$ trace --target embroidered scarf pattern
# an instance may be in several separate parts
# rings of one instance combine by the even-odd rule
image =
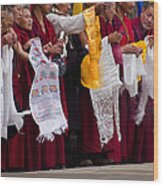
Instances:
[[[67,127],[68,127],[66,119],[63,112],[62,107],[60,96],[59,81],[58,77],[59,73],[58,66],[54,63],[50,62],[44,54],[43,55],[41,42],[39,39],[35,39],[33,43],[30,50],[30,61],[35,71],[35,75],[30,93],[29,100],[30,106],[32,113],[32,115],[36,123],[39,127],[40,133],[37,139],[41,144],[45,141],[43,140],[53,141],[55,138],[55,134],[60,135],[64,132]]]

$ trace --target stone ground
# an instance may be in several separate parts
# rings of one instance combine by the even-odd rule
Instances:
[[[152,181],[153,179],[153,171],[154,167],[153,163],[147,163],[145,164],[129,164],[115,165],[101,166],[97,166],[78,168],[67,168],[59,170],[38,171],[30,172],[15,172],[1,173],[2,178],[3,177],[22,177],[26,178],[30,177],[41,178],[54,178],[75,179],[87,179],[108,180],[135,180],[148,181]]]

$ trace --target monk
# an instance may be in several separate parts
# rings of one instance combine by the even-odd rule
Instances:
[[[4,10],[2,10],[1,15],[1,47],[2,47],[7,44],[11,46],[13,43],[13,38],[12,33],[9,33],[8,30],[12,27],[14,19],[13,18],[13,14],[11,12]],[[7,167],[8,156],[7,155],[7,141],[5,139],[1,139],[1,171],[6,171]],[[0,65],[0,69],[1,74],[0,74],[2,79],[1,80],[1,89],[2,99],[0,103],[0,107],[1,117],[0,119],[1,123],[1,128],[3,125],[3,117],[4,111],[3,98],[4,94],[2,88],[3,90],[3,72],[1,64]]]
[[[114,129],[115,131],[112,139],[106,144],[102,148],[101,146],[99,133],[97,124],[97,120],[94,114],[94,112],[93,108],[89,91],[89,89],[82,87],[81,86],[80,97],[81,111],[82,133],[82,137],[81,139],[82,145],[83,161],[81,162],[81,166],[87,166],[92,164],[97,165],[103,165],[115,163],[119,163],[121,161],[120,156],[120,144],[118,141],[118,136],[116,132],[115,121],[113,121],[114,125]],[[110,41],[108,40],[111,44],[118,43],[121,41],[121,34],[115,33],[112,25],[111,24],[109,29],[109,21],[112,22],[115,12],[115,3],[105,3],[103,7],[101,7],[100,19],[101,33],[102,37],[109,36]],[[114,33],[113,36],[109,34]]]
[[[52,168],[61,167],[65,165],[64,139],[63,135],[56,135],[53,142],[46,141],[42,144],[39,144],[36,140],[39,133],[38,127],[33,120],[31,116],[27,116],[25,119],[26,145],[26,161],[28,170],[35,170],[48,169]],[[22,30],[22,34],[20,36],[23,47],[28,51],[31,44],[30,37],[39,37],[42,43],[44,52],[48,57],[57,55],[57,54],[61,53],[62,49],[61,47],[62,43],[57,43],[57,39],[52,24],[46,19],[45,15],[50,9],[52,5],[34,5],[31,7],[32,11],[32,17],[29,11],[25,10],[23,11],[24,17],[21,23]],[[26,74],[23,80],[28,82],[28,84],[23,86],[24,88],[24,92],[26,99],[24,102],[24,107],[29,107],[28,97],[31,86],[33,79],[33,72],[32,68],[30,64],[28,64],[27,68],[23,70],[25,70]],[[63,109],[67,115],[66,106],[64,95],[61,95]],[[63,89],[61,84],[61,94],[63,93]],[[24,26],[28,24],[28,29]],[[32,19],[32,27],[30,21]],[[30,74],[29,76],[28,78],[28,74]]]
[[[65,142],[66,162],[66,167],[73,167],[78,165],[79,157],[78,152],[79,148],[78,150],[79,132],[80,125],[79,110],[79,96],[78,91],[80,73],[78,62],[79,58],[78,54],[80,51],[79,46],[80,48],[80,44],[77,41],[77,35],[71,35],[63,34],[65,35],[66,47],[66,52],[67,54],[65,62],[66,62],[66,71],[64,75],[62,76],[64,77],[65,89],[67,103],[68,111],[68,123],[69,127],[68,134],[65,138]],[[71,11],[71,7],[69,3],[68,3],[60,4],[54,4],[52,10],[53,14],[54,14],[61,17],[65,19],[70,17],[69,11],[70,12]],[[74,28],[74,33],[76,29]]]
[[[131,150],[133,146],[133,142],[134,124],[133,115],[135,115],[136,111],[136,106],[135,102],[136,102],[135,98],[130,98],[129,94],[127,90],[123,90],[123,86],[122,88],[120,98],[120,127],[122,139],[121,142],[121,158],[122,162],[126,162],[130,161],[131,154]],[[139,51],[138,47],[136,47],[129,44],[133,42],[134,42],[134,35],[131,21],[128,16],[132,13],[135,3],[133,2],[119,2],[117,3],[116,4],[116,14],[114,18],[114,27],[117,31],[118,32],[122,34],[122,38],[120,42],[121,48],[122,53],[128,53],[128,54],[132,53],[138,55],[139,55]],[[120,66],[120,77],[123,82],[123,68],[121,64]]]
[[[134,139],[133,152],[132,157],[134,162],[153,162],[154,158],[154,100],[150,97],[148,97],[148,100],[146,104],[145,111],[145,115],[142,120],[137,127],[137,125],[136,124]],[[153,42],[154,22],[154,3],[150,2],[144,2],[142,10],[140,17],[138,17],[132,20],[132,29],[133,27],[135,41],[137,41],[144,40],[147,35],[149,39],[149,43],[151,47],[153,46]],[[142,82],[140,82],[139,85],[139,95],[141,95],[142,87]],[[148,61],[145,62],[148,63]]]
[[[108,41],[111,45],[112,46],[112,50],[115,61],[115,63],[120,64],[122,64],[122,54],[120,44],[122,38],[122,34],[117,31],[114,26],[114,20],[116,9],[116,3],[112,3],[105,3],[105,5],[101,11],[100,17],[101,31],[102,37],[108,36]],[[115,117],[114,119],[114,132],[115,130],[113,137],[104,147],[105,151],[109,150],[108,151],[108,153],[106,153],[107,157],[113,161],[114,163],[118,163],[121,162],[121,154],[120,141],[118,140],[118,136],[116,127],[115,122]]]
[[[23,130],[21,130],[18,134],[16,128],[13,126],[9,126],[8,129],[8,140],[4,143],[2,143],[2,166],[5,162],[6,161],[7,162],[6,166],[4,170],[4,171],[9,170],[17,170],[17,169],[21,170],[24,166],[24,138],[22,134]],[[12,14],[11,9],[8,9],[8,6],[4,6],[6,16],[2,17],[3,18],[2,23],[3,32],[1,33],[8,33],[7,35],[3,37],[2,38],[2,43],[5,44],[5,40],[8,40],[9,43],[9,37],[5,37],[7,36],[11,36],[10,41],[11,46],[15,49],[14,50],[18,52],[19,51],[20,56],[25,59],[25,58],[29,58],[28,57],[27,53],[23,52],[19,42],[17,42],[17,36],[13,29],[11,27],[13,22],[11,24],[11,17],[14,17],[13,12]],[[15,21],[17,20],[15,19],[12,20]],[[4,156],[6,160],[3,159]],[[19,154],[19,157],[16,155]],[[13,84],[14,86],[14,82],[13,80]]]

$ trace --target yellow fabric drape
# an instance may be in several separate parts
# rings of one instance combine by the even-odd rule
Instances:
[[[147,47],[146,42],[141,40],[142,41],[140,41],[133,43],[132,44],[132,45],[142,49],[142,59],[144,65],[146,62],[146,57]]]
[[[73,8],[73,15],[75,15],[80,14],[83,10],[83,3],[74,3]]]
[[[87,38],[88,38],[89,54],[85,56],[82,62],[81,67],[81,81],[82,85],[88,88],[96,89],[96,88],[100,87],[100,80],[99,75],[98,62],[100,57],[101,49],[101,41],[100,26],[99,17],[95,15],[95,8],[94,6],[90,8],[85,10],[83,13],[85,21],[85,27]]]
[[[142,55],[141,53],[142,57],[143,64],[147,63],[146,62],[146,57],[147,47],[146,42],[141,40],[142,41],[140,41],[133,43],[132,44],[132,45],[137,47],[141,49],[142,49]],[[141,81],[141,76],[137,76],[137,80],[138,82]]]

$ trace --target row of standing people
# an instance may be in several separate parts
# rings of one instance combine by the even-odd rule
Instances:
[[[81,44],[78,36],[69,36],[67,64],[67,70],[65,75],[60,78],[60,85],[62,105],[64,113],[68,121],[69,127],[64,134],[56,135],[54,142],[45,141],[42,145],[35,140],[39,133],[38,127],[30,115],[24,117],[24,125],[20,132],[7,140],[3,140],[1,145],[2,149],[2,170],[41,170],[66,166],[89,165],[101,165],[113,163],[128,162],[153,162],[153,100],[149,98],[146,109],[146,114],[140,126],[135,125],[133,117],[136,113],[138,102],[138,96],[131,99],[126,89],[120,97],[120,123],[122,138],[121,142],[118,141],[118,136],[115,129],[113,138],[101,149],[96,119],[94,115],[91,101],[88,89],[81,86],[80,81],[80,66],[83,56],[87,54],[87,50]],[[82,14],[67,19],[62,16],[58,16],[52,13],[48,15],[48,20],[46,16],[52,5],[32,5],[31,10],[17,6],[13,6],[12,10],[15,16],[15,21],[13,28],[17,35],[19,43],[28,54],[31,42],[31,38],[40,37],[43,47],[44,52],[48,55],[55,55],[61,52],[60,42],[57,42],[57,35],[62,30],[69,34],[78,34],[84,31],[84,19]],[[130,14],[135,3],[108,3],[102,10],[100,15],[101,33],[102,37],[108,36],[113,50],[113,54],[116,60],[116,45],[121,48],[123,53],[138,53],[138,48],[128,45],[132,42],[142,40],[148,35],[153,35],[153,5],[151,4],[144,6],[141,16],[131,21],[125,14]],[[29,93],[34,76],[34,72],[27,58],[22,59],[14,46],[15,53],[13,63],[14,69],[13,82],[15,102],[19,111],[29,109]],[[72,48],[73,40],[76,45]],[[49,48],[49,43],[54,46]],[[14,130],[11,128],[9,134]],[[116,63],[122,63],[117,60]]]

